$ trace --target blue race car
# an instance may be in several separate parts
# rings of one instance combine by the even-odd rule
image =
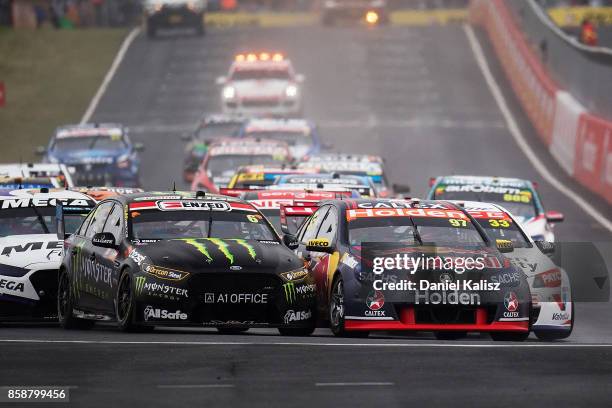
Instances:
[[[98,185],[128,187],[139,187],[140,183],[139,171],[140,163],[138,152],[142,151],[144,147],[139,143],[132,143],[127,134],[127,129],[118,124],[101,124],[73,125],[64,126],[57,129],[49,144],[47,149],[40,147],[37,152],[45,154],[44,161],[52,163],[62,163],[74,168],[73,178],[76,185]]]
[[[286,142],[289,146],[292,157],[296,160],[301,160],[304,156],[309,155],[318,154],[321,150],[321,142],[319,138],[316,125],[309,121],[302,119],[289,119],[268,118],[264,119],[252,119],[247,121],[241,129],[240,136],[267,139],[271,139]]]

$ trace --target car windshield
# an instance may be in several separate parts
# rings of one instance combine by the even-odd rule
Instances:
[[[246,70],[238,70],[234,71],[230,79],[234,81],[255,80],[283,80],[287,81],[291,78],[288,70],[274,69],[248,69]]]
[[[286,142],[290,146],[301,145],[305,145],[309,146],[313,143],[311,135],[296,131],[295,132],[287,131],[255,131],[253,132],[248,132],[246,136],[252,137],[256,137],[266,139],[277,140]]]
[[[476,219],[479,224],[486,232],[489,237],[493,240],[501,239],[505,240],[509,240],[513,242],[514,247],[519,248],[524,248],[531,247],[531,244],[523,234],[518,227],[510,218],[502,219],[494,219],[478,218]]]
[[[352,246],[359,246],[366,242],[400,243],[410,245],[425,245],[461,247],[477,247],[486,245],[482,237],[469,220],[458,219],[438,218],[382,217],[375,217],[371,218],[360,218],[349,222],[349,241]],[[416,227],[416,234],[413,222]]]
[[[0,236],[24,235],[33,234],[53,234],[57,232],[55,216],[56,212],[55,207],[28,207],[30,208],[7,209],[0,211]],[[65,232],[68,234],[74,233],[80,226],[87,214],[64,214]]]
[[[132,229],[132,238],[136,240],[158,240],[196,238],[244,239],[257,240],[270,240],[277,241],[276,235],[260,214],[250,214],[243,212],[197,211],[147,211],[139,212],[133,210],[130,214]]]
[[[235,136],[241,127],[241,123],[220,123],[218,124],[214,123],[212,124],[208,124],[199,128],[197,131],[197,138],[203,140],[210,140],[221,137]]]
[[[440,193],[436,192],[433,199],[442,200],[475,201],[493,203],[501,206],[506,209],[515,216],[525,219],[531,219],[537,215],[537,211],[535,203],[533,199],[533,193],[526,190],[518,194],[507,194],[482,192],[452,191],[454,192],[445,191]]]
[[[92,136],[84,136],[64,138],[57,139],[55,140],[51,149],[56,151],[87,150],[92,149],[101,150],[116,150],[125,149],[127,145],[123,137],[114,135],[111,136],[107,135],[94,135]]]
[[[249,165],[265,165],[273,167],[278,166],[284,163],[284,157],[277,157],[270,155],[222,155],[218,156],[214,156],[209,159],[207,165],[207,171],[209,171],[212,176],[216,176],[221,175],[227,172],[234,172],[238,167]]]

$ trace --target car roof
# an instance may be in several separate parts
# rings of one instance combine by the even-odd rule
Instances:
[[[501,177],[479,176],[451,175],[453,176],[444,176],[438,177],[436,184],[468,185],[486,185],[504,187],[527,188],[532,188],[533,186],[531,181],[517,178]]]
[[[113,199],[127,203],[143,201],[170,200],[202,200],[204,201],[209,200],[231,202],[244,202],[241,199],[233,197],[216,194],[202,192],[188,191],[144,191],[146,192],[141,192],[119,195],[112,197]]]
[[[279,131],[309,134],[312,130],[312,125],[306,119],[293,119],[271,118],[259,118],[257,119],[251,119],[246,122],[244,126],[244,132],[251,132]]]
[[[116,135],[123,136],[125,133],[125,129],[123,125],[115,123],[86,123],[88,124],[66,125],[57,128],[54,137],[58,139],[73,137],[84,137],[97,135],[118,136]]]
[[[366,162],[382,164],[383,160],[380,156],[365,154],[358,154],[332,153],[318,153],[320,154],[310,155],[305,157],[303,162],[334,162],[338,161],[347,162]]]

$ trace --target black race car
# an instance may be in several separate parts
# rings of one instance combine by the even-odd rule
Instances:
[[[287,235],[283,238],[308,264],[308,269],[314,274],[317,287],[319,316],[321,321],[328,321],[334,334],[342,336],[365,336],[371,331],[407,330],[418,331],[433,331],[439,339],[461,338],[468,332],[489,332],[494,340],[525,340],[530,333],[531,292],[524,273],[513,266],[503,254],[514,250],[511,241],[492,241],[471,215],[455,204],[441,201],[366,199],[345,199],[319,202],[319,208],[302,225],[296,237]],[[291,216],[290,206],[282,208],[281,220]],[[508,275],[517,276],[516,280],[506,282],[498,277]],[[384,261],[385,269],[381,269],[380,259]],[[399,256],[400,264],[392,263]]]
[[[209,144],[217,139],[227,137],[238,136],[238,133],[245,121],[244,117],[229,115],[218,114],[214,115],[206,115],[199,122],[197,127],[193,133],[187,133],[182,136],[183,140],[188,142],[185,148],[185,156],[183,168],[184,181],[191,183],[197,170],[206,154]]]
[[[60,271],[58,301],[58,314],[63,328],[89,328],[98,320],[116,320],[120,329],[127,331],[139,330],[161,325],[217,327],[220,331],[231,332],[244,331],[251,327],[276,327],[284,335],[309,335],[315,328],[315,306],[314,281],[299,258],[283,245],[275,231],[257,209],[242,200],[202,193],[151,192],[112,197],[101,201],[76,233],[66,240],[66,253]]]

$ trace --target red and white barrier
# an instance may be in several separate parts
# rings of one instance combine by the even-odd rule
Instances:
[[[470,18],[473,23],[483,26],[486,30],[496,53],[515,93],[528,117],[553,156],[564,170],[589,189],[612,203],[612,123],[588,114],[580,103],[571,95],[562,89],[553,81],[545,68],[523,35],[503,0],[472,0],[470,6]]]

